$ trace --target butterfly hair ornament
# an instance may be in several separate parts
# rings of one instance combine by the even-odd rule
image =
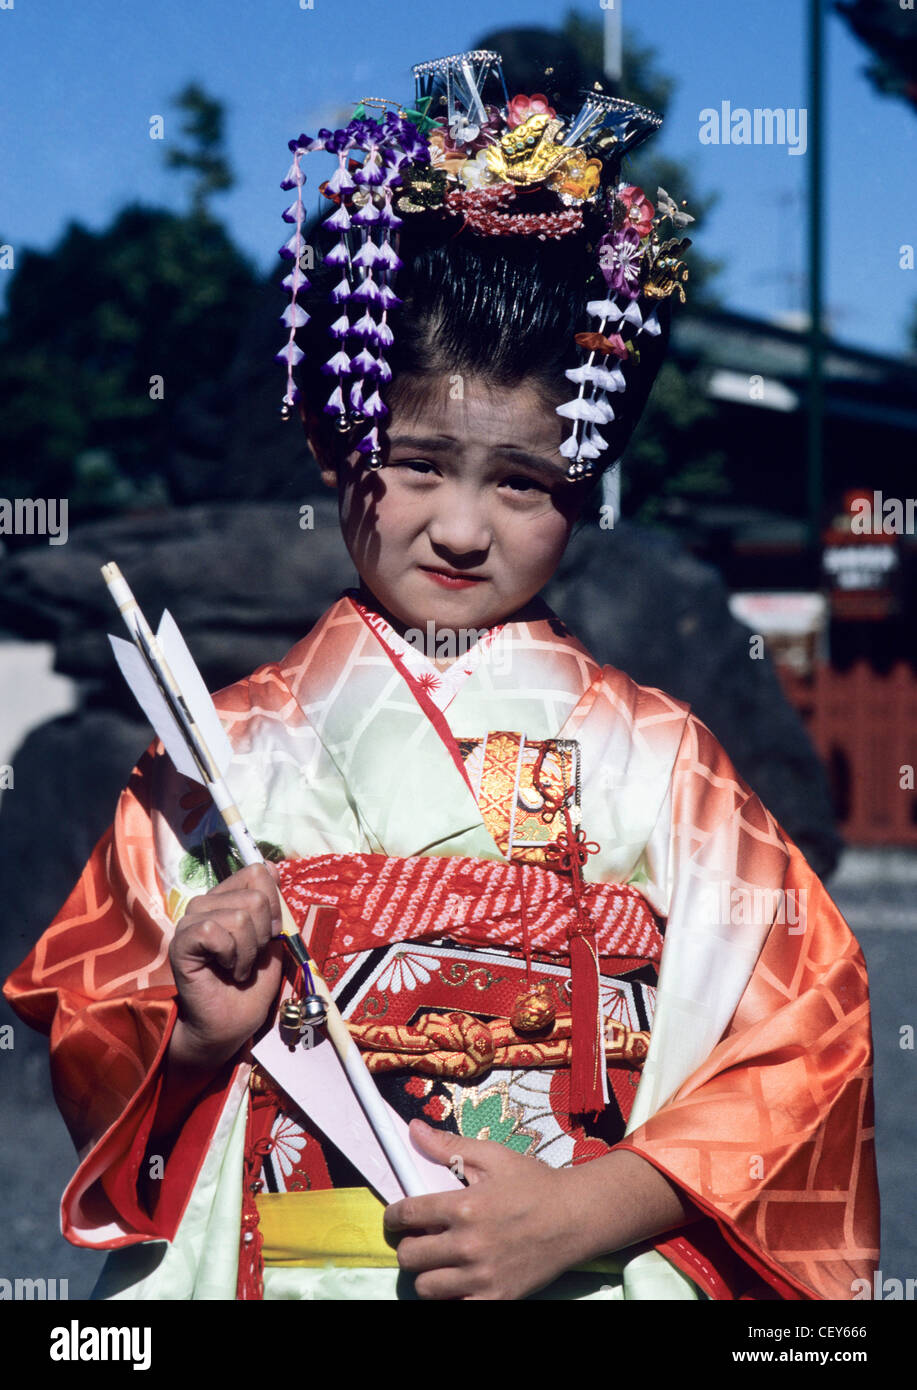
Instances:
[[[399,233],[405,218],[449,219],[478,236],[555,238],[585,233],[595,250],[597,296],[586,303],[591,325],[574,335],[581,363],[565,373],[578,391],[556,411],[572,424],[559,452],[568,460],[567,478],[574,483],[593,474],[607,445],[600,428],[616,418],[611,398],[627,389],[622,364],[639,359],[639,338],[659,335],[658,301],[676,293],[683,304],[688,270],[679,258],[691,243],[686,237],[664,239],[658,228],[666,219],[675,230],[694,220],[660,187],[654,207],[642,189],[621,179],[621,160],[661,126],[662,117],[648,109],[597,90],[584,92],[580,110],[565,117],[541,94],[508,96],[499,53],[475,50],[415,65],[414,105],[406,108],[384,98],[363,98],[346,127],[290,140],[293,161],[280,187],[296,194],[282,216],[295,230],[279,253],[292,265],[282,284],[290,299],[281,320],[289,334],[276,358],[288,371],[281,416],[289,420],[300,397],[293,370],[304,357],[295,333],[310,320],[300,300],[310,286],[305,271],[303,158],[315,150],[337,155],[338,167],[319,190],[337,208],[320,224],[333,241],[321,259],[341,276],[330,292],[330,302],[341,310],[330,326],[332,353],[321,368],[331,387],[324,409],[343,434],[362,422],[368,426],[356,447],[372,470],[383,466],[381,431],[389,411],[381,392],[393,376],[387,357],[395,338],[390,317],[402,302],[396,293]]]

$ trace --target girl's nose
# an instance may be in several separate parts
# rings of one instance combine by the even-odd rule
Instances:
[[[435,514],[428,526],[428,534],[433,545],[449,552],[456,557],[484,553],[489,549],[492,538],[491,526],[484,507],[465,493],[454,493],[449,497],[442,497]]]

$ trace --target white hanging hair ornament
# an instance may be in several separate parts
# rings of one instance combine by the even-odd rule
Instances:
[[[397,253],[402,216],[462,217],[461,230],[484,236],[533,236],[555,239],[583,231],[586,207],[602,219],[595,276],[604,293],[586,305],[595,330],[576,334],[582,365],[565,373],[579,389],[577,395],[556,410],[573,424],[559,452],[569,460],[567,477],[572,483],[590,475],[607,445],[600,428],[616,417],[609,397],[626,390],[621,364],[633,356],[636,337],[661,333],[653,301],[677,292],[682,303],[688,270],[677,258],[691,243],[686,239],[661,242],[656,227],[665,216],[678,228],[693,220],[660,188],[657,212],[641,189],[619,181],[621,159],[661,125],[662,117],[646,108],[595,90],[583,93],[582,107],[570,118],[558,114],[544,94],[508,96],[499,53],[475,50],[415,65],[415,106],[406,109],[383,98],[363,98],[347,127],[289,141],[294,160],[281,186],[297,195],[282,217],[296,229],[279,253],[294,264],[282,283],[291,300],[281,320],[288,331],[286,346],[275,357],[288,371],[281,415],[288,420],[300,395],[292,371],[303,357],[294,335],[309,319],[298,299],[310,286],[304,272],[302,156],[316,149],[338,155],[338,168],[319,190],[339,206],[321,225],[337,239],[323,260],[341,274],[328,298],[342,310],[329,329],[335,350],[320,369],[336,383],[324,408],[344,434],[361,421],[370,426],[356,447],[373,470],[382,466],[381,427],[389,412],[380,391],[393,377],[386,355],[395,340],[387,315],[401,303],[392,284],[402,264]],[[516,210],[517,191],[543,190],[542,211]],[[430,115],[433,106],[445,107],[443,123]],[[381,120],[366,114],[368,105],[382,109]]]

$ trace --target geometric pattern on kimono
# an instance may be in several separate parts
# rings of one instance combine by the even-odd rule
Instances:
[[[235,754],[226,779],[254,835],[293,859],[326,854],[441,855],[507,861],[472,792],[458,740],[485,740],[492,731],[524,731],[526,740],[570,739],[580,750],[583,825],[602,848],[583,868],[587,883],[635,883],[665,928],[651,1038],[623,1142],[680,1186],[705,1217],[684,1232],[666,1233],[624,1267],[625,1296],[647,1296],[656,1270],[679,1268],[713,1298],[737,1297],[758,1278],[781,1298],[850,1298],[853,1279],[872,1279],[879,1251],[867,971],[857,941],[803,857],[737,773],[713,735],[680,703],[597,663],[544,605],[505,625],[497,641],[512,659],[480,661],[443,711],[421,701],[394,657],[344,596],[288,654],[214,697]],[[203,839],[217,833],[217,819],[154,743],[135,768],[109,828],[63,907],[3,992],[22,1018],[50,1034],[52,1084],[81,1161],[62,1200],[62,1231],[73,1243],[114,1250],[170,1241],[154,1288],[235,1287],[229,1209],[241,1177],[240,1127],[250,1069],[243,1060],[217,1076],[177,1134],[155,1199],[140,1182],[144,1152],[163,1088],[163,1061],[177,1014],[167,948],[184,903],[202,888],[187,877]],[[730,894],[792,896],[806,909],[798,926],[774,909],[722,919],[723,888]],[[736,1281],[729,1259],[746,1273]]]

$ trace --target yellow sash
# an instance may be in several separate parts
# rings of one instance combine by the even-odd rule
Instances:
[[[263,1243],[263,1258],[266,1266],[333,1266],[370,1268],[397,1267],[396,1251],[385,1239],[382,1218],[384,1204],[368,1187],[282,1193],[262,1193],[255,1197]],[[622,1262],[613,1254],[576,1267],[582,1271],[600,1273],[620,1273]]]

